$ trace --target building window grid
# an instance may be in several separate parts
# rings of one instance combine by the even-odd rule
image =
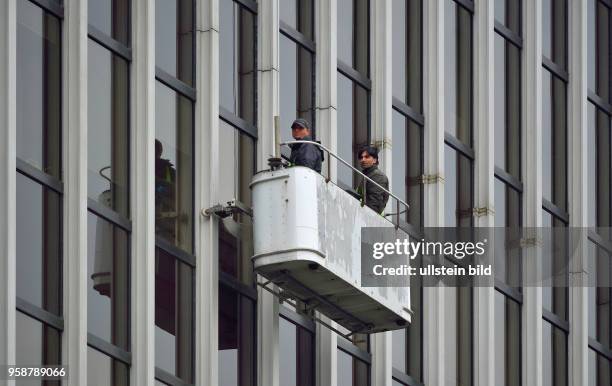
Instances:
[[[283,320],[289,323],[296,328],[296,342],[294,342],[297,354],[296,361],[296,374],[295,385],[300,386],[314,386],[316,373],[316,352],[315,348],[316,344],[315,340],[316,332],[315,322],[311,318],[301,314],[286,306],[281,305],[279,308],[279,317]],[[300,355],[310,354],[309,362],[311,367],[306,369],[300,367]],[[299,337],[305,334],[310,337],[307,347],[303,347],[299,344],[304,341]],[[291,380],[288,384],[293,384]]]
[[[45,343],[52,345],[55,340],[57,345],[54,354],[51,349],[42,353],[43,359],[40,365],[50,365],[61,364],[61,335],[64,330],[62,288],[62,268],[63,260],[61,252],[63,248],[60,240],[60,251],[58,265],[59,273],[57,287],[58,295],[56,312],[52,312],[30,302],[16,295],[16,310],[24,316],[41,323],[44,331],[43,336]],[[59,170],[54,175],[50,174],[34,166],[22,159],[17,154],[16,161],[16,172],[38,185],[58,195],[59,223],[63,224],[61,212],[63,205],[63,183],[61,179],[62,171],[61,162],[62,164],[61,150],[58,155]],[[58,20],[60,31],[62,27],[61,23],[64,18],[63,4],[38,0],[26,0],[31,4],[40,8],[45,16],[50,15]],[[60,118],[58,134],[60,144],[62,135],[61,122]],[[63,239],[62,226],[56,235],[59,240]],[[56,384],[58,381],[49,381],[49,384]],[[62,49],[62,43],[60,42],[60,53]],[[59,59],[61,68],[61,59]]]
[[[351,369],[350,379],[352,379],[352,386],[371,386],[371,373],[372,355],[369,351],[369,334],[358,334],[353,336],[353,342],[339,335],[337,338],[337,349],[351,358]],[[339,382],[341,369],[338,367],[338,384]],[[364,377],[362,373],[364,369],[367,374]],[[360,339],[365,339],[365,341],[356,342]]]

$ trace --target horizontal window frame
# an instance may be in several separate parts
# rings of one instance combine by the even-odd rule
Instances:
[[[166,71],[159,67],[155,67],[155,79],[188,99],[195,103],[196,101],[196,90],[192,87],[166,72]]]
[[[160,249],[167,253],[176,259],[189,266],[194,269],[196,268],[196,260],[195,256],[184,250],[174,245],[169,241],[166,240],[159,236],[156,236],[155,247]]]
[[[542,311],[542,316],[545,321],[549,322],[552,326],[561,330],[569,335],[570,327],[569,321],[565,320],[547,309],[543,308]]]
[[[542,60],[542,66],[547,70],[553,75],[567,83],[569,82],[569,73],[560,65],[554,62],[543,55]]]
[[[87,340],[87,345],[103,354],[121,362],[129,366],[132,364],[132,357],[131,353],[124,350],[119,347],[112,344],[106,341],[91,333],[88,333]]]
[[[16,309],[22,313],[61,332],[64,330],[64,321],[63,317],[61,317],[39,307],[23,299],[16,295]]]
[[[233,2],[238,4],[245,8],[254,14],[258,14],[258,4],[256,1],[252,0],[233,0]]]
[[[472,14],[474,14],[475,10],[475,6],[473,1],[471,0],[452,0],[460,6],[468,11]]]
[[[283,21],[279,21],[280,26],[279,29],[280,33],[300,46],[308,51],[312,54],[316,54],[316,43],[308,38],[300,32],[293,28],[289,25]]]
[[[598,2],[602,4],[610,9],[612,9],[612,0],[596,0],[596,2]]]
[[[424,384],[414,379],[414,378],[407,374],[395,368],[392,368],[392,379],[404,385],[409,386],[424,386]]]
[[[88,198],[88,211],[97,216],[100,217],[118,227],[131,234],[132,229],[132,225],[131,221],[118,213],[112,209],[106,206],[99,203],[91,198]]]
[[[542,208],[547,212],[557,219],[562,221],[565,225],[569,224],[569,214],[547,199],[542,197]]]
[[[603,239],[601,235],[592,230],[588,230],[588,237],[587,235],[588,240],[592,242],[599,248],[604,249],[605,253],[612,254],[612,241],[610,241]]]
[[[51,0],[30,0],[28,1],[38,6],[43,9],[43,10],[52,14],[60,19],[64,19],[64,9],[63,4],[59,4]]]
[[[369,92],[371,91],[372,81],[366,76],[340,60],[338,60],[337,67],[338,72],[339,72],[354,82],[358,84]]]
[[[468,158],[473,162],[475,159],[475,153],[474,149],[461,141],[451,134],[445,131],[444,136],[444,143],[460,153],[462,155]]]
[[[230,290],[237,292],[255,302],[258,300],[257,290],[243,283],[236,278],[225,272],[219,270],[219,284],[225,287]]]
[[[348,354],[353,357],[371,366],[372,360],[372,354],[359,348],[343,336],[337,335],[337,348]]]
[[[194,385],[185,382],[179,378],[160,368],[156,366],[155,369],[155,376],[154,374],[155,379],[167,385],[174,386],[190,386]]]
[[[316,325],[314,321],[310,318],[304,315],[298,313],[288,308],[283,306],[279,306],[279,316],[291,323],[306,330],[314,335],[316,332]]]
[[[502,281],[496,278],[495,281],[495,289],[504,296],[509,298],[520,305],[524,304],[523,303],[523,294],[514,288],[511,287]]]
[[[494,31],[496,32],[508,42],[514,45],[520,49],[524,48],[523,47],[523,38],[513,31],[495,19],[494,26]]]
[[[251,138],[256,141],[258,138],[258,130],[256,126],[241,118],[236,115],[225,108],[219,105],[219,118],[236,129],[240,131]]]
[[[521,194],[523,193],[523,184],[520,180],[503,169],[495,165],[494,170],[494,177],[498,179],[505,184],[508,185]]]
[[[595,107],[601,110],[607,114],[612,116],[612,104],[611,104],[607,102],[601,97],[591,90],[589,89],[587,94],[588,96],[587,97],[588,101],[589,101],[595,105]]]
[[[425,120],[424,115],[418,112],[410,106],[399,99],[393,96],[392,101],[392,108],[396,111],[412,121],[423,128],[425,124]]]
[[[63,196],[63,182],[33,166],[18,157],[16,159],[16,171],[28,178],[43,186],[52,190],[58,194]]]
[[[88,37],[108,50],[117,55],[121,57],[128,62],[132,62],[132,50],[128,47],[122,43],[114,39],[98,29],[94,26],[90,24],[88,27]]]
[[[603,356],[609,360],[612,361],[612,350],[607,348],[605,348],[605,346],[595,339],[589,336],[588,341],[588,347],[600,355]]]

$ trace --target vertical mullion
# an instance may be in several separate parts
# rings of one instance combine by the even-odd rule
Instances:
[[[219,202],[218,189],[220,185],[219,166],[219,52],[219,18],[220,0],[196,0],[196,81],[195,86],[196,90],[206,90],[199,93],[195,106],[195,170],[199,172],[195,174],[194,208],[209,208]],[[196,385],[218,385],[218,321],[219,307],[218,220],[212,217],[206,217],[196,214],[195,224],[195,255],[199,257],[195,272],[196,305],[195,309],[196,329],[195,360]]]
[[[148,386],[153,385],[155,357],[154,313],[155,275],[155,238],[154,227],[155,217],[154,178],[155,104],[155,44],[154,40],[155,2],[147,0],[132,0],[132,40],[133,54],[132,61],[130,103],[131,108],[130,125],[132,132],[130,144],[131,169],[130,190],[131,211],[132,215],[131,272],[131,302],[133,306],[131,312],[132,365],[130,381],[131,386]]]
[[[17,29],[16,0],[0,1],[0,50],[3,54],[0,58],[0,166],[0,178],[3,182],[0,186],[0,364],[15,364],[16,272],[16,236],[15,231],[16,215],[15,211],[16,201],[16,77],[16,39]]]
[[[70,367],[71,372],[66,384],[76,386],[87,384],[87,288],[86,284],[87,270],[87,228],[87,69],[87,0],[66,1],[63,34],[63,101],[63,139],[64,201],[63,264],[64,314],[65,328],[62,337],[62,363]]]

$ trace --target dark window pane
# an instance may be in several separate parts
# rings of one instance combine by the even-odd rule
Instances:
[[[563,331],[555,327],[547,321],[543,321],[543,326],[542,330],[543,336],[542,354],[543,362],[542,370],[543,376],[543,386],[563,386],[567,385],[567,336]]]
[[[552,143],[553,138],[552,129],[553,122],[551,121],[552,115],[552,105],[553,101],[552,88],[552,76],[550,72],[543,69],[542,74],[542,139],[542,190],[543,198],[552,201],[552,184],[553,180],[552,173],[553,166]]]
[[[353,357],[347,353],[339,349],[338,348],[337,357],[337,386],[365,386],[369,385],[369,366],[365,363]]]
[[[314,40],[313,31],[313,24],[314,0],[284,0],[279,2],[279,13],[281,22],[285,23],[290,27],[300,32],[309,39]]]
[[[87,373],[88,379],[88,386],[129,386],[129,367],[125,364],[106,355],[91,347],[87,347],[87,351],[88,369]]]
[[[129,66],[127,62],[89,39],[88,52],[89,58],[88,103],[88,196],[92,199],[113,209],[125,217],[129,216],[129,77]]]
[[[256,55],[255,51],[256,43],[256,16],[248,10],[231,0],[221,0],[219,5],[220,9],[219,22],[220,27],[219,40],[220,53],[219,64],[220,88],[220,106],[251,123],[255,124],[256,120],[255,100],[256,88]]]
[[[31,367],[47,365],[57,365],[61,364],[61,336],[60,332],[18,311],[17,310],[15,325],[16,330],[15,341],[17,342],[15,353],[15,363],[18,365]],[[42,381],[33,381],[30,383],[26,380],[21,383],[17,380],[16,385],[41,385]],[[45,381],[44,386],[59,386],[61,381]]]
[[[221,285],[219,289],[219,358],[218,363],[219,385],[230,386],[253,386],[255,382],[255,345],[256,341],[255,326],[255,308],[252,301]]]
[[[188,383],[193,383],[194,375],[193,365],[195,356],[194,345],[194,278],[193,268],[181,262],[161,249],[156,249],[155,306],[155,344],[156,348],[155,361],[156,366],[180,378]]]
[[[60,21],[28,1],[18,1],[17,6],[17,102],[16,131],[17,157],[39,169],[61,180],[61,98],[62,94],[61,41]]]
[[[193,247],[192,237],[193,233],[193,102],[158,82],[156,86],[156,149],[155,172],[156,218],[156,234],[186,251],[191,252]]]
[[[393,29],[393,96],[414,108],[416,111],[421,112],[422,96],[421,88],[422,78],[421,60],[422,54],[421,50],[422,40],[422,21],[421,0],[393,0],[393,21],[392,25]]]
[[[595,87],[594,91],[606,101],[610,101],[610,57],[611,53],[610,40],[610,29],[611,25],[610,20],[610,11],[604,2],[597,1],[595,12],[595,24],[596,28],[595,35]]]
[[[587,186],[588,197],[587,204],[588,208],[587,225],[590,227],[597,227],[597,188],[596,173],[592,172],[587,174],[588,188]],[[597,111],[595,106],[590,101],[587,105],[587,149],[596,149],[596,125]],[[595,172],[597,163],[597,156],[595,151],[587,151],[587,169]]]
[[[16,181],[17,215],[16,242],[17,296],[37,306],[55,314],[61,315],[62,271],[61,266],[62,222],[61,197],[53,191],[35,182],[17,172]]]
[[[338,116],[337,121],[338,127],[337,140],[339,157],[356,166],[358,165],[357,156],[357,150],[362,146],[369,143],[369,128],[368,117],[369,95],[367,90],[354,83],[348,78],[338,72]],[[354,187],[353,173],[347,166],[338,164],[338,182],[343,187]]]
[[[503,169],[506,167],[506,151],[505,147],[506,125],[505,126],[506,118],[506,89],[505,66],[506,61],[505,48],[505,42],[504,38],[495,33],[494,42],[494,104],[495,108],[494,121],[495,128],[494,132],[495,148],[495,165]]]
[[[522,34],[521,27],[521,0],[496,0],[495,5],[495,20],[504,25],[515,33],[520,36]]]
[[[126,232],[107,221],[89,212],[88,217],[88,269],[87,273],[88,301],[88,332],[89,332],[129,352],[130,333],[129,329],[130,313],[130,302],[129,279],[130,275],[129,238]]]
[[[587,15],[588,19],[587,27],[588,31],[587,40],[587,67],[588,89],[594,92],[596,89],[596,47],[596,18],[596,4],[597,0],[588,0],[588,11]]]
[[[156,19],[155,23],[156,33],[155,37],[156,45],[155,49],[156,53],[156,66],[173,76],[189,85],[193,85],[194,33],[193,25],[195,4],[194,6],[193,0],[156,0],[155,5],[155,11]]]
[[[608,386],[612,381],[612,363],[608,359],[603,356],[599,355],[593,350],[589,350],[589,386]]]
[[[130,33],[130,0],[88,0],[88,23],[105,34],[126,45],[129,45]]]
[[[445,226],[471,226],[472,222],[472,191],[473,187],[472,164],[470,160],[446,144],[445,149],[445,214],[446,212]]]
[[[520,317],[521,319],[520,305],[506,297],[501,293],[495,290],[495,322],[496,330],[500,332],[495,334],[495,370],[496,384],[510,386],[520,385],[521,375],[520,371],[521,367],[520,362]]]

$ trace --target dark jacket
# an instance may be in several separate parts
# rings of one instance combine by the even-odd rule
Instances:
[[[387,203],[389,196],[390,195],[370,181],[366,179],[366,198],[365,205],[369,207],[379,214],[383,211]],[[379,170],[377,164],[367,169],[363,169],[363,173],[368,177],[383,187],[388,190],[389,184],[387,176],[383,172]],[[357,190],[363,198],[363,181],[362,179],[357,187]]]
[[[312,169],[321,174],[321,167],[323,159],[323,153],[321,149],[313,144],[300,143],[290,145],[291,149],[290,160],[291,164],[295,166],[304,166]],[[311,136],[306,136],[300,140],[312,141]]]

